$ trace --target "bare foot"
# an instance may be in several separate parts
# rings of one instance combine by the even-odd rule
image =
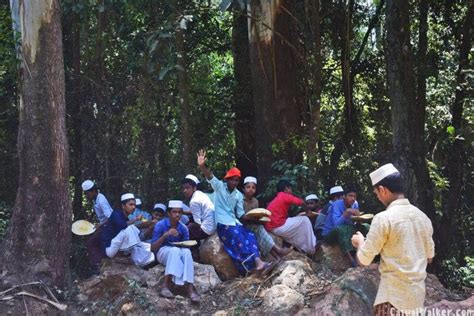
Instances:
[[[276,249],[278,254],[280,257],[284,257],[290,253],[292,251],[293,247],[287,248],[281,248],[279,247]]]

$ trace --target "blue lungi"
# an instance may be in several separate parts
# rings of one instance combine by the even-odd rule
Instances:
[[[218,223],[217,228],[218,235],[223,245],[225,250],[232,260],[235,266],[242,275],[244,275],[249,271],[254,269],[255,265],[255,259],[260,257],[256,239],[254,234],[244,226],[238,224],[234,226],[225,225]]]

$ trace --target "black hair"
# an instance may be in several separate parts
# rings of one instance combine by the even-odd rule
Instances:
[[[280,179],[276,186],[277,192],[282,192],[288,187],[292,187],[292,185],[288,180],[282,179]]]
[[[398,172],[391,174],[384,178],[374,185],[374,187],[382,186],[388,189],[390,192],[395,193],[403,194],[404,193],[403,186],[403,180],[401,174]]]
[[[344,192],[337,192],[329,195],[330,199],[332,199],[336,197],[339,198],[344,195]]]
[[[130,201],[133,200],[137,200],[134,198],[129,198],[131,199],[127,199],[123,201],[121,201],[121,204],[124,205]]]
[[[355,186],[348,186],[345,190],[344,188],[344,193],[342,194],[347,194],[352,192],[357,193],[358,190],[357,190]]]
[[[192,186],[192,187],[196,187],[197,185],[194,181],[188,178],[184,178],[181,182],[181,185],[188,184]]]
[[[98,190],[98,186],[94,183],[92,187],[88,190],[84,191],[86,192],[90,192],[94,191],[97,192]]]

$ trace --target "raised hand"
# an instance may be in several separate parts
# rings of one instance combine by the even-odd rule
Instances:
[[[207,159],[206,156],[206,152],[202,149],[201,148],[197,154],[197,160],[198,166],[204,166]]]

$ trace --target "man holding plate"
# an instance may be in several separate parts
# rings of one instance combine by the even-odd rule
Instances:
[[[422,311],[425,295],[425,288],[426,268],[434,256],[433,228],[430,219],[420,210],[409,202],[404,196],[401,176],[398,170],[391,164],[386,164],[370,174],[372,185],[377,198],[387,207],[385,211],[378,213],[374,218],[366,240],[359,231],[352,238],[352,244],[358,249],[357,256],[359,263],[365,266],[369,265],[377,254],[381,254],[379,269],[381,276],[378,292],[374,303],[375,315],[406,315],[418,314]]]
[[[187,282],[187,287],[190,299],[194,303],[198,303],[201,299],[193,287],[194,279],[194,265],[192,255],[190,249],[177,247],[180,242],[189,240],[189,233],[188,229],[184,224],[180,222],[183,210],[183,203],[179,200],[170,200],[168,204],[168,216],[156,224],[154,229],[151,247],[151,251],[156,253],[157,261],[165,266],[165,275],[163,284],[160,293],[160,295],[166,298],[173,298],[174,294],[170,290],[171,281],[177,285],[183,285]]]

